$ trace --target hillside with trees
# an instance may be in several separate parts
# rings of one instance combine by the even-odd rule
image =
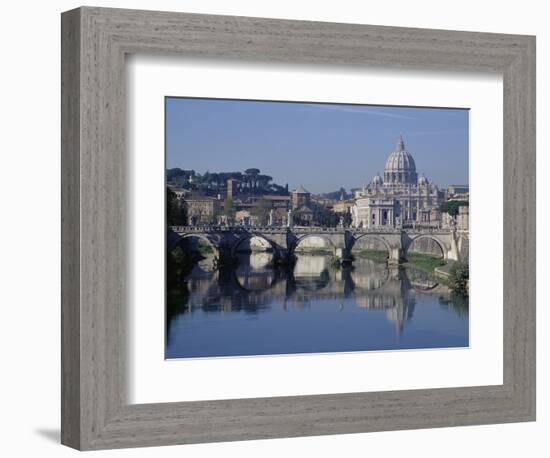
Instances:
[[[193,190],[200,190],[206,193],[210,190],[213,193],[227,189],[227,180],[231,178],[235,180],[241,193],[259,195],[288,195],[288,185],[282,186],[273,182],[273,177],[261,173],[260,169],[256,168],[249,168],[244,171],[213,172],[207,171],[203,174],[198,173],[194,170],[186,170],[179,168],[172,168],[166,170],[166,178],[167,182],[182,188]]]

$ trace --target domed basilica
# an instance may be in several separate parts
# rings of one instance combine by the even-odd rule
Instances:
[[[415,225],[438,226],[440,222],[439,205],[444,199],[444,192],[439,190],[437,186],[431,183],[424,176],[418,177],[415,161],[411,154],[407,151],[402,136],[397,143],[395,150],[389,156],[385,165],[383,178],[377,174],[368,185],[355,192],[356,203],[351,209],[353,226],[370,228],[383,226],[396,227],[405,227]]]

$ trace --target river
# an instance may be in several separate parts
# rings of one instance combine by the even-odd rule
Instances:
[[[411,267],[393,268],[366,258],[357,258],[350,267],[335,266],[328,255],[298,255],[294,267],[274,267],[270,252],[241,254],[238,265],[214,269],[209,258],[197,263],[179,285],[169,288],[167,297],[166,359],[181,358],[337,352],[462,347],[469,345],[469,325],[468,298],[457,296],[427,272]]]

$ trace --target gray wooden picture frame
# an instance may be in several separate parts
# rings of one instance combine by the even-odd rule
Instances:
[[[526,421],[535,420],[535,37],[528,36],[220,16],[85,7],[62,13],[62,443],[82,450],[333,434]],[[378,66],[455,71],[497,72],[504,76],[504,300],[503,385],[485,386],[172,403],[131,405],[126,400],[125,339],[127,248],[125,241],[126,163],[125,134],[125,55],[135,53],[164,54],[220,59],[242,59],[275,62],[364,66]]]

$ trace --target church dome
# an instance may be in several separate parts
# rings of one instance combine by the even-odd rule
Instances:
[[[384,182],[387,184],[417,184],[418,179],[417,175],[415,162],[411,154],[405,149],[405,145],[402,137],[400,137],[395,149],[390,155],[387,160],[384,171]]]
[[[428,180],[425,176],[421,176],[418,180],[418,184],[420,185],[424,185],[425,186],[429,184]]]
[[[373,185],[381,185],[383,184],[383,180],[381,176],[378,174],[373,177],[372,182]]]

